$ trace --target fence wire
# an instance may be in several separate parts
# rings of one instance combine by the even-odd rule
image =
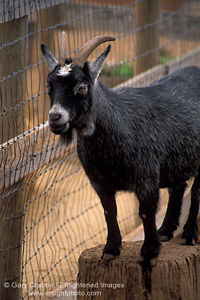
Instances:
[[[61,53],[61,32],[66,31],[66,57],[73,57],[78,49],[88,40],[98,35],[110,35],[116,38],[100,78],[103,83],[111,88],[120,84],[143,86],[179,67],[189,64],[200,65],[200,1],[176,0],[178,1],[116,0],[100,1],[90,0],[12,1],[0,1],[0,168],[0,263],[2,271],[0,273],[0,299],[42,299],[63,288],[63,282],[68,282],[75,279],[77,272],[77,260],[82,250],[106,242],[106,226],[103,213],[99,199],[91,187],[77,157],[75,143],[67,148],[49,131],[47,122],[50,105],[45,85],[48,72],[40,52],[40,43],[44,42],[59,60]],[[119,225],[123,236],[133,230],[139,223],[137,202],[133,194],[121,193],[117,197]],[[106,47],[102,46],[93,52],[89,59],[94,60]],[[147,69],[151,70],[138,76]]]

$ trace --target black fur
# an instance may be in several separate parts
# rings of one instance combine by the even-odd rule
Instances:
[[[144,224],[145,239],[141,252],[144,260],[148,262],[159,254],[160,248],[160,238],[167,240],[173,238],[173,232],[178,226],[183,194],[186,186],[186,181],[191,178],[196,177],[192,189],[191,206],[188,220],[184,228],[183,237],[187,244],[193,244],[198,239],[197,217],[199,207],[200,185],[200,69],[196,67],[183,68],[144,88],[122,88],[115,90],[108,89],[90,76],[90,66],[87,62],[82,70],[75,66],[67,77],[58,76],[59,65],[49,76],[48,80],[50,87],[51,104],[60,103],[70,116],[70,126],[68,131],[64,133],[60,132],[61,136],[69,143],[72,138],[72,130],[77,129],[77,145],[78,155],[85,171],[92,185],[98,194],[104,207],[108,230],[107,242],[103,254],[104,258],[120,254],[121,237],[116,217],[117,213],[115,198],[116,192],[121,191],[135,192],[140,203],[139,214]],[[155,217],[159,196],[159,188],[169,188],[170,198],[166,217],[159,231],[156,230]],[[88,95],[74,94],[73,89],[77,82],[85,82],[88,86]],[[89,134],[83,134],[85,128],[92,128]]]

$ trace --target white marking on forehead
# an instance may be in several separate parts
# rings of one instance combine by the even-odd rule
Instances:
[[[71,64],[66,64],[62,67],[61,67],[58,73],[58,76],[64,76],[62,77],[68,76],[70,72],[72,69],[71,68]]]

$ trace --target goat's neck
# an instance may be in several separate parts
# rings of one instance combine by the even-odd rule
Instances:
[[[92,95],[93,99],[93,109],[92,109],[95,119],[98,117],[110,117],[113,116],[114,102],[114,98],[113,91],[104,86],[103,84],[96,80],[96,81],[93,87],[93,91]]]
[[[118,115],[117,111],[116,100],[116,96],[114,92],[106,87],[102,84],[100,82],[96,81],[92,89],[92,105],[91,112],[87,121],[87,125],[86,126],[82,131],[83,136],[91,136],[95,133],[97,129],[103,132],[108,132],[112,131],[113,133],[113,129],[118,127],[119,124],[116,124],[117,115]]]

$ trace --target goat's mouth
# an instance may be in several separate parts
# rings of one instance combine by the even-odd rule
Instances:
[[[67,132],[70,126],[69,122],[67,122],[62,125],[57,126],[55,125],[50,125],[50,128],[53,133],[59,135],[61,135]]]

